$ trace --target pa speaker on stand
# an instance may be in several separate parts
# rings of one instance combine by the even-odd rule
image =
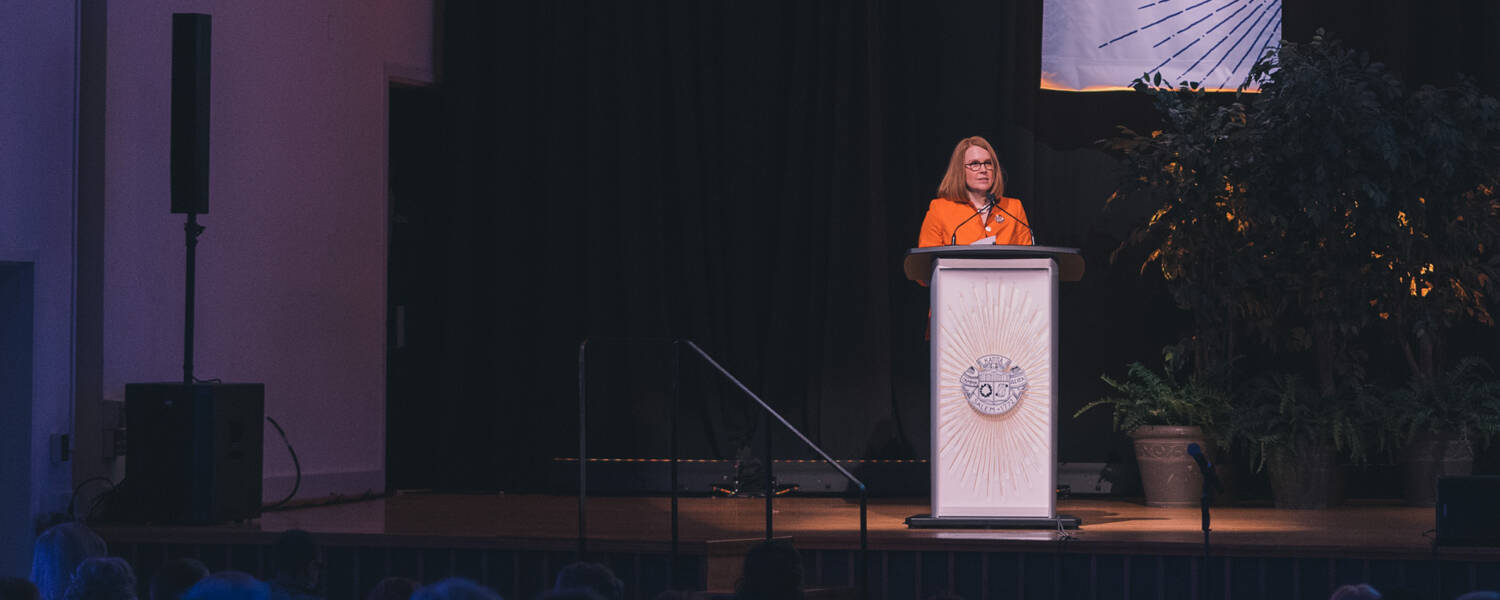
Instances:
[[[185,224],[186,260],[183,375],[181,383],[139,383],[126,385],[127,456],[126,477],[108,505],[108,518],[118,521],[193,524],[204,524],[251,519],[261,513],[264,385],[256,383],[228,384],[199,382],[194,376],[194,352],[196,244],[204,228],[197,223],[197,215],[209,212],[211,27],[209,14],[173,14],[170,171],[171,211],[188,215]]]

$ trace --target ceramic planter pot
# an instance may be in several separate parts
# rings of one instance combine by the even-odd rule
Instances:
[[[1274,505],[1280,509],[1322,509],[1341,503],[1344,482],[1334,449],[1325,443],[1299,445],[1295,452],[1288,450],[1274,452],[1268,459],[1267,463]]]
[[[1199,505],[1202,489],[1202,476],[1194,460],[1187,452],[1188,444],[1196,443],[1208,452],[1202,429],[1198,427],[1170,426],[1143,426],[1131,431],[1147,506],[1157,507],[1195,507]]]
[[[1438,476],[1451,475],[1471,475],[1473,471],[1473,455],[1470,443],[1453,435],[1428,434],[1419,436],[1404,446],[1399,459],[1403,490],[1403,498],[1406,504],[1414,506],[1434,506],[1436,502],[1436,484]]]

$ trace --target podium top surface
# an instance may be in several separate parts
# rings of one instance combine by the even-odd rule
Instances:
[[[1078,248],[1013,245],[953,245],[909,249],[903,264],[905,275],[912,281],[926,282],[930,279],[934,260],[938,258],[993,259],[1048,258],[1055,260],[1059,269],[1059,276],[1062,281],[1078,281],[1083,277],[1085,264]]]

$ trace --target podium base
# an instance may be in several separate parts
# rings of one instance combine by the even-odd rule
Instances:
[[[928,514],[920,514],[909,517],[904,521],[909,528],[916,529],[1077,529],[1081,523],[1080,519],[1066,515],[1059,515],[1053,518],[1039,517],[933,517]]]

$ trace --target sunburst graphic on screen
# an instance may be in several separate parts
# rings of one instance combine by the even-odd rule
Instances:
[[[1048,314],[1030,294],[1013,285],[1001,282],[977,283],[957,294],[955,301],[944,309],[949,317],[940,328],[944,338],[939,367],[940,460],[949,473],[969,489],[991,500],[1009,491],[1023,489],[1042,476],[1047,459],[1037,460],[1035,453],[1048,447],[1051,428],[1051,334]],[[965,373],[982,358],[998,354],[1025,371],[1026,387],[1015,407],[1001,414],[985,414],[971,406],[961,382]]]
[[[1247,80],[1250,67],[1279,42],[1281,35],[1281,0],[1138,0],[1142,26],[1123,31],[1117,29],[1113,38],[1099,41],[1098,49],[1108,52],[1114,47],[1131,54],[1148,46],[1164,58],[1158,65],[1143,64],[1138,71],[1151,75],[1160,74],[1164,81],[1174,86],[1183,81],[1195,81],[1209,89],[1233,89]]]

